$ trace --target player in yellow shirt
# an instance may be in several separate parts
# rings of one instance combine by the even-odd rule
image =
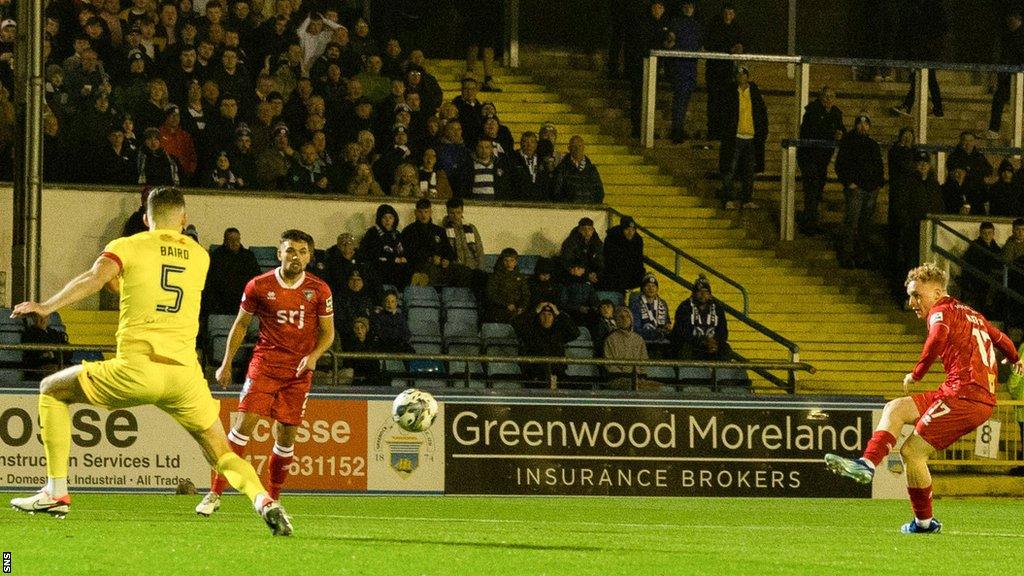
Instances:
[[[148,197],[146,219],[149,231],[111,241],[90,269],[69,282],[59,293],[42,303],[24,302],[14,307],[12,317],[36,314],[44,316],[93,294],[105,286],[120,292],[120,310],[116,358],[70,367],[41,380],[38,410],[47,462],[48,484],[34,495],[10,500],[13,508],[26,512],[43,512],[63,518],[71,508],[67,485],[71,440],[69,404],[84,403],[111,409],[153,404],[169,414],[197,440],[210,464],[237,489],[247,495],[274,535],[291,535],[291,522],[281,505],[268,496],[252,466],[230,450],[219,415],[219,402],[213,398],[198,362],[195,347],[201,294],[209,265],[209,255],[200,245],[180,232],[188,222],[182,191],[172,187],[154,189]]]

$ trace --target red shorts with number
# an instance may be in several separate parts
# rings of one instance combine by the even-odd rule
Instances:
[[[313,372],[309,371],[296,378],[294,368],[282,368],[261,366],[250,368],[240,395],[239,410],[243,412],[254,413],[287,425],[300,425],[304,414],[307,397],[311,387]]]
[[[921,415],[915,426],[915,432],[937,450],[943,450],[951,445],[959,438],[976,429],[989,419],[993,411],[994,407],[985,403],[944,395],[940,390],[912,395],[912,397]]]

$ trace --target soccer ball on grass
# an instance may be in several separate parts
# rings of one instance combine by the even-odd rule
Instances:
[[[399,394],[393,402],[392,411],[393,420],[404,430],[411,432],[423,432],[431,426],[438,413],[438,403],[431,394],[411,387]]]

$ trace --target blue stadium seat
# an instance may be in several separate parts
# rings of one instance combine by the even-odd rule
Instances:
[[[746,370],[737,368],[724,368],[716,371],[716,378],[719,382],[726,381],[748,381],[749,379],[747,375]]]
[[[23,375],[20,370],[12,369],[0,368],[0,386],[5,387],[13,387],[20,386],[23,381]]]
[[[0,343],[13,345],[20,344],[22,333],[19,328],[17,331],[0,329]],[[23,358],[23,352],[19,350],[0,350],[0,362],[9,363],[20,363]]]
[[[539,255],[531,254],[523,254],[519,256],[518,261],[519,270],[524,274],[528,276],[533,275],[538,261],[540,257]]]
[[[476,299],[472,292],[469,288],[457,287],[443,287],[441,297],[445,309],[460,308],[467,308],[475,310],[477,306]]]
[[[457,324],[471,327],[474,334],[476,334],[479,323],[476,309],[464,308],[453,308],[446,311],[446,324]]]
[[[452,343],[447,345],[448,354],[455,355],[480,355],[481,351],[479,337],[474,341],[469,340]],[[449,361],[449,373],[454,376],[465,375],[467,362],[457,361]],[[470,374],[483,374],[484,370],[483,365],[479,362],[468,362]]]
[[[613,302],[615,306],[623,305],[625,300],[623,291],[606,291],[600,290],[596,292],[598,300],[609,300]]]
[[[678,368],[678,378],[680,381],[691,380],[711,380],[711,371],[707,368],[682,366]]]
[[[440,325],[440,309],[432,307],[414,307],[407,310],[407,320],[411,330],[414,324],[428,323]]]
[[[439,360],[420,359],[416,360],[410,360],[408,363],[408,371],[412,374],[436,374],[441,375],[446,374],[444,363]]]
[[[488,362],[485,369],[488,376],[502,376],[521,375],[521,371],[517,363],[495,362]],[[507,343],[501,344],[492,344],[485,341],[485,355],[492,356],[514,356],[518,355],[518,349],[516,345]]]
[[[76,351],[72,353],[69,363],[72,365],[80,364],[84,361],[102,361],[104,358],[102,352],[90,351]]]
[[[676,368],[669,366],[647,366],[645,369],[648,378],[661,381],[675,381],[677,378]]]
[[[414,340],[412,343],[413,348],[417,354],[428,355],[440,355],[442,352],[440,341],[435,342]]]
[[[595,378],[599,376],[599,371],[597,365],[569,364],[566,370],[566,375],[575,378]],[[592,346],[573,346],[571,345],[566,348],[566,356],[573,358],[594,358],[594,353]]]
[[[280,262],[277,257],[277,246],[250,246],[249,249],[253,252],[262,271],[265,272],[273,269],[280,265]]]
[[[406,368],[405,363],[400,360],[389,359],[384,361],[384,368],[386,372],[391,373],[406,373]]]
[[[497,262],[499,254],[484,254],[484,270],[489,273],[493,270]]]
[[[592,345],[593,341],[589,329],[583,326],[579,326],[579,336],[574,340],[567,345],[570,346],[577,346]]]
[[[403,299],[406,310],[415,307],[427,307],[440,308],[441,303],[436,289],[429,286],[415,286],[409,285],[405,290],[403,294]]]
[[[510,324],[498,323],[484,323],[481,327],[481,334],[486,345],[492,344],[509,344],[516,345],[517,341],[514,329]]]
[[[221,335],[225,336],[228,335],[232,326],[236,316],[223,314],[212,314],[208,317],[207,326],[208,333],[212,336]]]
[[[454,343],[466,341],[475,341],[479,338],[476,325],[457,321],[447,321],[444,326],[444,339],[446,343]]]

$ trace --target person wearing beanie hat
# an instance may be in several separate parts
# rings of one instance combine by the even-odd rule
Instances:
[[[518,267],[518,253],[514,248],[508,247],[502,250],[494,266],[494,270],[487,280],[485,292],[486,301],[484,311],[484,322],[490,322],[509,323],[523,312],[529,304],[530,298],[529,286],[527,280]]]
[[[359,244],[358,254],[367,264],[381,282],[402,289],[407,285],[411,274],[399,230],[399,217],[395,208],[388,204],[382,204],[377,209],[375,219],[376,224],[367,230]]]
[[[609,229],[603,246],[603,261],[616,264],[605,268],[601,276],[599,287],[604,290],[625,291],[637,288],[646,272],[643,261],[644,255],[644,239],[639,235],[635,221],[631,216],[622,216],[619,225]]]
[[[562,285],[555,277],[558,271],[558,267],[555,261],[547,257],[540,257],[537,262],[534,269],[534,273],[528,281],[530,292],[530,299],[528,308],[533,308],[541,302],[557,302],[561,297]]]
[[[667,336],[672,332],[672,323],[667,302],[659,296],[659,280],[652,274],[647,274],[642,281],[640,294],[634,294],[630,301],[630,308],[633,319],[633,329],[647,342],[649,350],[654,357],[659,357],[663,354],[668,343]]]
[[[179,176],[180,168],[176,160],[168,154],[162,147],[159,128],[151,127],[144,130],[143,137],[143,144],[138,151],[138,165],[139,183],[154,186],[167,185],[178,186],[180,182]]]
[[[680,304],[675,313],[675,326],[671,336],[672,341],[677,350],[677,356],[682,359],[727,361],[731,356],[731,348],[728,342],[728,326],[726,314],[712,294],[711,285],[707,277],[702,274],[694,281],[692,296]]]
[[[1014,217],[1024,213],[1024,197],[1018,185],[1013,181],[1017,172],[1010,158],[1004,158],[999,165],[997,181],[990,186],[988,196],[990,202],[989,213],[994,216]]]
[[[574,263],[580,262],[584,265],[588,280],[593,284],[597,285],[604,270],[604,260],[603,243],[599,235],[595,230],[593,221],[589,218],[582,218],[576,227],[574,227],[562,244],[560,253],[562,278],[566,278],[569,274],[569,267]]]
[[[360,315],[351,319],[343,331],[338,331],[338,340],[340,341],[342,350],[349,352],[380,352],[373,340],[371,335],[372,325],[368,315]],[[374,386],[382,384],[380,362],[375,360],[344,359],[341,367],[352,372],[352,384],[359,386]]]
[[[884,183],[884,169],[880,146],[870,135],[871,122],[864,113],[857,117],[854,129],[846,133],[840,141],[835,166],[836,175],[844,187],[845,211],[838,253],[839,265],[844,268],[867,267],[871,264],[868,236],[874,215],[878,190]]]

